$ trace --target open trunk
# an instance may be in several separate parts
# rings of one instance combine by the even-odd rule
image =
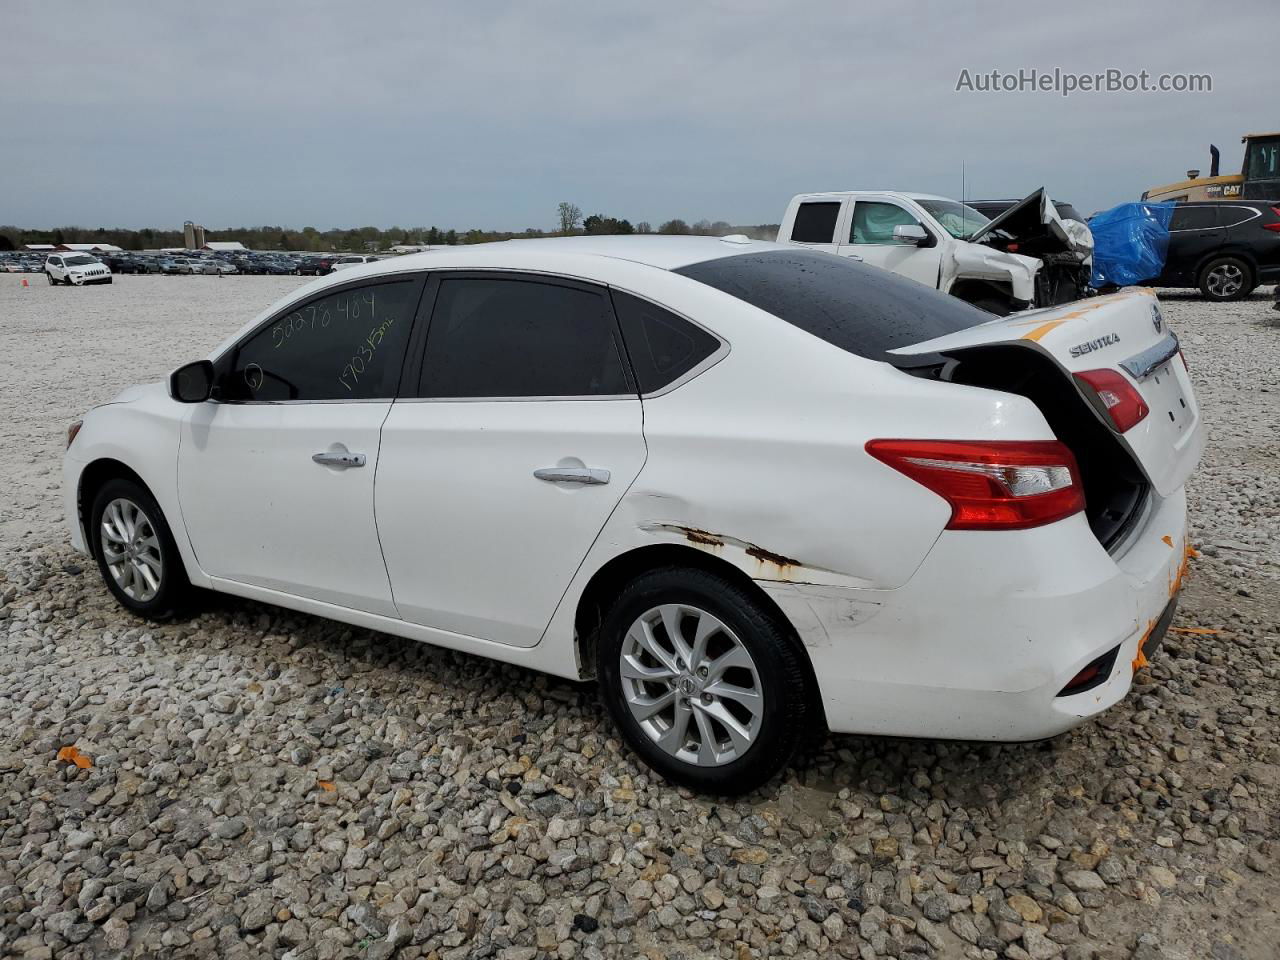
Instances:
[[[1175,335],[1166,328],[1155,296],[1148,290],[1132,289],[1067,307],[1028,312],[892,351],[895,364],[917,375],[1020,394],[1035,402],[1058,438],[1071,448],[1079,463],[1090,525],[1103,545],[1113,549],[1139,519],[1150,492],[1166,498],[1182,487],[1198,461],[1205,443],[1199,413]]]

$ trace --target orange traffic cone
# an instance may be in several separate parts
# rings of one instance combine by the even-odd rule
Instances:
[[[28,278],[23,277],[22,280],[22,286],[25,287],[29,287],[29,283],[27,279]]]

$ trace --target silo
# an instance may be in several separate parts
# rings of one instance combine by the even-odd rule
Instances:
[[[205,245],[205,228],[201,225],[196,225],[194,228],[195,240],[194,249],[202,249]]]
[[[184,230],[184,248],[190,250],[195,248],[195,236],[194,234],[195,226],[192,221],[184,221],[183,232]]]

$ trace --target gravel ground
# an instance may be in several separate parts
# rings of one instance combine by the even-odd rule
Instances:
[[[752,957],[756,956],[1273,959],[1279,941],[1280,767],[1277,648],[1280,629],[1280,317],[1261,294],[1237,305],[1212,305],[1169,291],[1165,313],[1181,335],[1211,431],[1210,449],[1192,487],[1193,537],[1203,554],[1193,565],[1174,632],[1129,699],[1096,721],[1048,743],[1011,746],[839,737],[822,744],[783,781],[733,804],[694,796],[654,780],[622,749],[589,688],[253,603],[214,598],[196,618],[156,628],[123,614],[87,563],[68,549],[59,511],[59,461],[65,422],[128,383],[156,378],[206,350],[299,279],[122,277],[109,288],[25,288],[12,276],[0,282],[3,405],[0,528],[0,956],[331,957]]]

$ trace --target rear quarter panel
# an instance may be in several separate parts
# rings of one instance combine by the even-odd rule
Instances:
[[[863,449],[871,438],[1052,439],[1049,429],[1036,407],[1022,397],[914,378],[882,363],[851,355],[764,312],[703,285],[670,274],[664,290],[635,291],[709,327],[729,343],[729,352],[718,364],[668,394],[644,399],[644,430],[648,451],[646,464],[606,524],[570,588],[549,629],[571,629],[576,600],[594,572],[619,554],[654,543],[679,543],[719,556],[758,581],[797,582],[887,590],[906,583],[930,550],[950,517],[950,507],[939,497],[870,456]]]

